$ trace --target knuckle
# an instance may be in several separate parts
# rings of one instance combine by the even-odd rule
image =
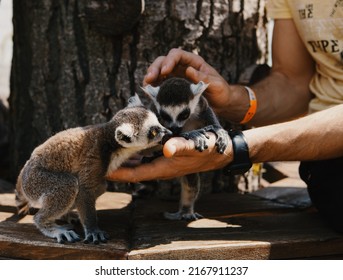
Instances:
[[[163,61],[164,60],[166,56],[160,56],[155,59],[158,61]]]
[[[165,58],[165,56],[160,56],[156,58],[152,64],[148,67],[148,71],[154,69],[156,66],[157,65],[161,63]]]
[[[168,54],[172,55],[177,54],[180,52],[181,52],[181,50],[177,48],[172,48],[169,52]]]
[[[198,59],[200,64],[205,64],[206,62],[203,57],[202,57],[198,55]]]

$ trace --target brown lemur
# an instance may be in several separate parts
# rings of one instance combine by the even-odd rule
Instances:
[[[142,150],[159,144],[164,136],[172,133],[160,124],[155,114],[144,107],[137,94],[129,99],[128,106],[117,112],[109,122],[101,124],[68,129],[58,133],[36,148],[19,174],[16,187],[16,201],[20,213],[28,211],[30,206],[39,204],[40,208],[34,216],[34,221],[39,230],[45,235],[52,238],[56,238],[59,243],[80,241],[80,237],[69,224],[65,225],[56,225],[56,220],[62,218],[68,219],[72,209],[76,208],[85,234],[84,243],[94,242],[92,243],[107,242],[108,234],[98,228],[95,204],[97,198],[106,191],[105,175],[112,172],[131,156]]]
[[[201,81],[197,84],[191,83],[185,79],[173,77],[166,80],[158,87],[154,87],[150,85],[144,86],[143,90],[152,101],[152,109],[158,117],[161,124],[172,131],[174,136],[180,136],[194,141],[196,149],[200,151],[207,149],[208,136],[205,132],[213,132],[216,136],[216,144],[218,153],[224,153],[229,141],[228,133],[221,126],[215,114],[209,105],[207,101],[202,95],[209,85]],[[183,219],[190,220],[203,217],[194,211],[194,204],[200,190],[200,175],[196,173],[181,177],[181,196],[178,213],[163,213],[167,219],[176,220]]]

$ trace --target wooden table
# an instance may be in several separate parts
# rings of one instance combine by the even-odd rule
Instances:
[[[123,193],[116,193],[106,192],[97,202],[99,225],[111,235],[111,239],[107,244],[93,245],[80,242],[72,244],[59,244],[55,241],[42,235],[33,224],[31,215],[21,218],[15,214],[14,193],[0,193],[0,258],[21,259],[303,259],[307,258],[324,259],[343,258],[343,236],[329,228],[313,208],[300,208],[288,203],[282,203],[248,194],[244,195],[228,193],[210,194],[203,195],[197,203],[197,211],[206,218],[195,221],[166,221],[161,214],[165,211],[174,211],[177,207],[177,201],[167,201],[159,198],[141,199],[132,200],[131,195]]]

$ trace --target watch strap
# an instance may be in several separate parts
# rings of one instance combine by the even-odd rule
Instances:
[[[245,137],[242,131],[234,130],[230,130],[229,133],[228,133],[232,141],[233,159],[233,160],[229,165],[224,168],[226,174],[229,175],[234,175],[243,174],[249,170],[252,166],[252,163],[249,156],[249,148]]]

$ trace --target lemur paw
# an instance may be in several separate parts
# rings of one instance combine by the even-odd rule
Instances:
[[[215,125],[211,125],[204,128],[203,129],[204,131],[209,132],[213,132],[216,136],[216,140],[215,144],[217,148],[218,153],[223,154],[228,145],[230,137],[229,139],[229,137],[228,132],[219,126]]]
[[[229,136],[227,132],[223,129],[219,129],[214,133],[217,135],[216,144],[218,153],[223,154],[225,151],[228,145],[229,141]]]
[[[204,129],[197,129],[199,130],[195,130],[187,132],[184,132],[179,136],[183,137],[188,140],[192,140],[193,141],[195,145],[195,149],[201,152],[207,149],[208,147],[208,141],[209,137]]]
[[[194,213],[186,213],[182,215],[182,220],[193,221],[191,220],[196,220],[204,218],[202,215],[196,212]]]
[[[54,236],[57,240],[58,243],[63,244],[65,243],[65,241],[72,243],[76,242],[81,240],[79,236],[74,230],[70,230],[66,227],[58,227],[60,228],[56,229]]]
[[[186,221],[197,220],[203,218],[203,216],[195,212],[196,213],[186,213],[179,211],[174,213],[166,212],[164,213],[164,217],[169,220],[188,220]]]
[[[95,244],[99,244],[99,242],[106,243],[109,238],[109,236],[106,232],[99,229],[97,229],[90,231],[88,230],[85,235],[85,238],[83,242],[86,244],[92,243]]]

